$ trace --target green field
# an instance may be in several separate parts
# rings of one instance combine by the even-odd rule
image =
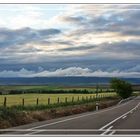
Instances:
[[[58,99],[59,96],[59,101],[61,102],[65,102],[66,99],[64,98],[67,98],[67,101],[70,102],[72,101],[72,98],[74,98],[74,101],[77,101],[79,96],[79,100],[82,100],[82,98],[89,98],[87,99],[91,98],[95,98],[96,94],[33,94],[27,93],[29,94],[25,94],[9,95],[0,95],[0,106],[2,106],[4,102],[4,97],[8,98],[7,99],[7,106],[20,105],[22,105],[22,100],[24,97],[24,105],[36,105],[37,99],[38,97],[39,101],[39,104],[48,104],[48,98],[50,98],[50,104],[57,103]],[[117,94],[115,93],[102,93],[98,94],[99,96],[100,97],[110,96],[114,96]]]
[[[3,106],[4,102],[4,98],[6,97],[6,105],[9,106],[18,105],[22,105],[23,100],[24,98],[24,105],[36,105],[37,103],[37,98],[39,99],[38,103],[41,104],[48,104],[48,98],[50,98],[50,104],[58,103],[58,99],[59,97],[59,102],[65,102],[67,97],[67,102],[71,102],[73,97],[75,102],[76,101],[77,101],[79,97],[79,100],[82,100],[82,98],[87,99],[91,98],[95,98],[96,94],[92,93],[91,94],[75,93],[55,93],[50,94],[48,93],[37,93],[39,92],[32,93],[28,92],[24,94],[14,94],[16,95],[10,94],[12,95],[8,94],[0,95],[0,106]],[[72,89],[79,90],[85,90],[85,89],[89,91],[90,92],[95,92],[96,88],[97,87],[80,87],[62,86],[49,86],[43,85],[39,86],[35,85],[36,86],[28,85],[30,86],[24,85],[20,86],[0,86],[0,91],[20,90],[36,90],[34,91],[43,90],[74,90]],[[103,88],[102,91],[104,92],[97,95],[104,97],[102,96],[113,96],[117,94],[113,93],[110,92],[108,94],[106,91],[106,88]]]
[[[29,86],[25,85],[20,85],[22,86],[18,85],[20,86],[16,85],[18,86],[0,86],[0,91],[5,90],[74,90],[72,89],[80,90],[84,90],[85,89],[89,91],[93,91],[96,90],[96,86],[92,86],[86,87],[82,86],[84,87],[80,86],[74,86],[76,87],[72,86],[66,86],[68,87],[64,86],[53,86],[39,85],[27,85]],[[106,90],[106,88],[101,88],[104,90]]]
[[[20,90],[33,89],[60,89],[61,87],[54,86],[50,86],[42,85],[44,86],[38,85],[34,85],[36,86],[31,85],[27,86],[29,85],[20,85],[22,86],[18,85],[17,86],[13,85],[15,86],[0,86],[0,90]]]

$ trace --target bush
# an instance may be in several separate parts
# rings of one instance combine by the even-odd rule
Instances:
[[[113,88],[120,97],[124,99],[130,97],[132,93],[132,88],[131,84],[125,81],[120,79],[115,78],[111,80],[111,88]]]

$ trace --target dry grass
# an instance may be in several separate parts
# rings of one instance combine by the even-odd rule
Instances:
[[[62,116],[67,116],[75,114],[77,114],[89,111],[94,111],[95,109],[95,102],[93,103],[89,103],[81,105],[76,105],[64,107],[61,107],[47,110],[35,111],[22,111],[16,112],[16,110],[13,114],[13,111],[9,112],[12,114],[8,116],[6,114],[6,118],[4,118],[0,119],[0,128],[7,128],[15,126],[17,126],[34,122],[47,120],[55,118],[64,117]],[[101,109],[114,105],[120,101],[119,99],[109,99],[101,101],[100,102],[100,106],[99,108]]]

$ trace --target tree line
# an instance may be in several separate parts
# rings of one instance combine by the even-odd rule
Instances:
[[[88,94],[97,93],[108,92],[112,92],[115,90],[109,89],[104,89],[106,90],[98,89],[98,92],[96,89],[91,91],[90,89],[90,91],[86,89],[80,90],[75,89],[69,90],[47,90],[49,89],[45,90],[41,89],[43,90],[33,89],[35,90],[28,89],[30,90],[10,90],[6,93],[9,94],[20,94],[33,93],[48,94],[56,94],[65,93],[69,93],[84,94]],[[1,95],[4,93],[0,92]]]

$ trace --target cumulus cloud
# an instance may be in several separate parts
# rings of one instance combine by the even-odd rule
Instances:
[[[14,71],[10,70],[10,71],[5,70],[0,72],[0,77],[20,77],[25,76],[25,77],[31,74],[32,74],[36,73],[33,71],[29,71],[23,68],[22,69],[18,71]]]
[[[75,67],[71,67],[63,69],[61,68],[54,71],[43,70],[41,67],[41,71],[39,70],[38,72],[32,71],[31,71],[24,69],[24,68],[18,71],[1,71],[0,73],[0,77],[63,77],[67,76],[65,77],[74,76],[79,76],[96,77],[131,77],[140,78],[140,73],[138,72],[128,71],[130,72],[125,72],[117,70],[111,72],[98,70],[96,71],[92,71],[92,70],[88,68]]]

